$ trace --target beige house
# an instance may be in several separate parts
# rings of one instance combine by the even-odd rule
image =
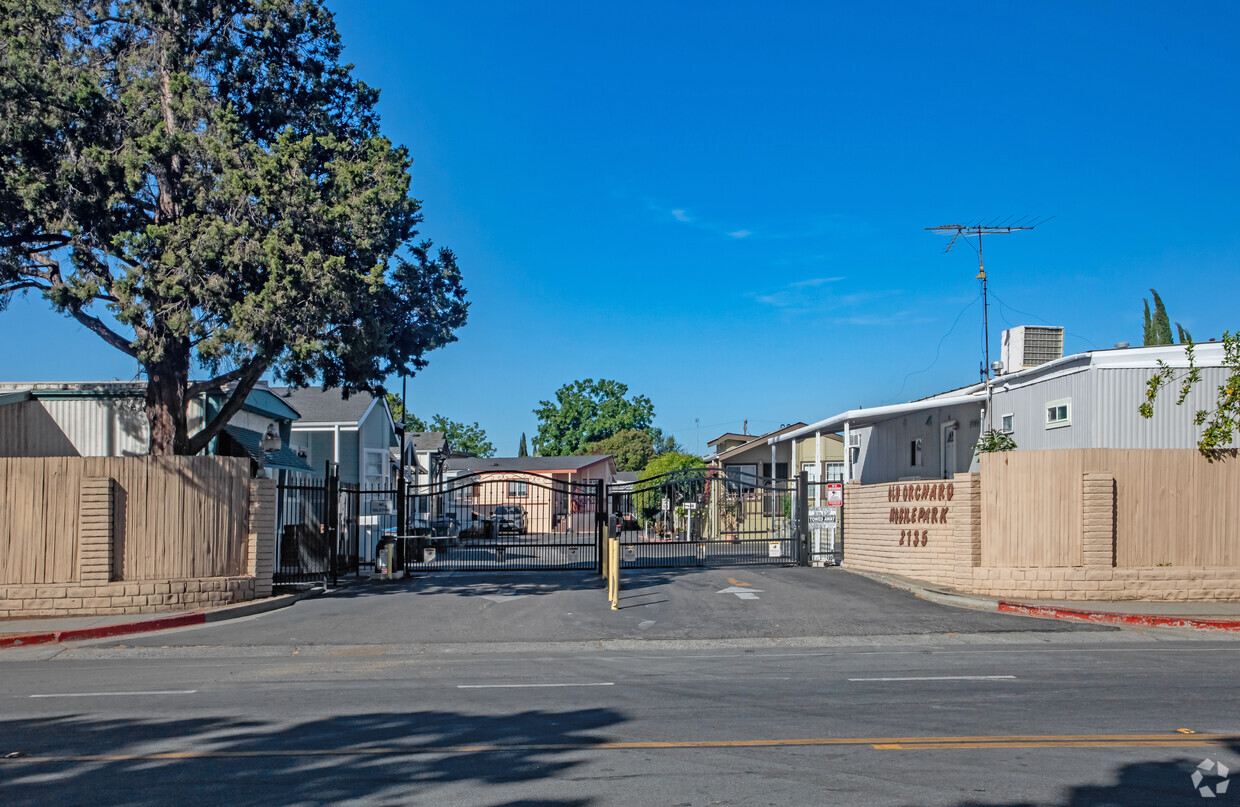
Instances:
[[[772,439],[806,425],[798,422],[761,435],[726,433],[707,443],[714,450],[702,458],[709,467],[723,469],[728,478],[740,485],[755,486],[759,479],[787,480],[795,476],[793,452],[788,441],[775,444],[768,443]]]
[[[586,532],[593,529],[596,517],[596,500],[590,491],[589,484],[600,482],[605,486],[616,475],[615,463],[610,455],[501,458],[455,458],[446,460],[444,476],[446,486],[453,489],[452,479],[473,483],[455,489],[449,508],[481,518],[489,517],[500,506],[520,505],[526,514],[526,530],[530,533],[548,533],[554,531]]]

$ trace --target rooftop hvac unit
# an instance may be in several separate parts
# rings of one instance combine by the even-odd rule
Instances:
[[[1002,332],[1001,358],[1003,363],[1002,373],[1009,373],[1038,366],[1063,357],[1064,327],[1036,326],[1020,326]]]

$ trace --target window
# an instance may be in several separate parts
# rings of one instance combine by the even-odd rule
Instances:
[[[729,492],[747,492],[752,491],[756,483],[757,471],[757,464],[725,464],[725,475],[729,482],[728,486]]]
[[[1009,413],[1001,416],[1001,422],[1000,431],[1007,434],[1012,434],[1013,430],[1014,414]]]
[[[912,467],[920,467],[923,463],[923,440],[919,438],[911,441],[910,446],[910,463]]]
[[[1071,425],[1071,399],[1060,399],[1062,400],[1053,401],[1046,403],[1046,429],[1065,427]]]
[[[528,484],[525,482],[518,482],[510,481],[508,484],[508,498],[519,498],[528,497]]]
[[[825,481],[830,482],[842,482],[844,478],[844,462],[827,462],[825,472]]]
[[[762,465],[762,471],[761,475],[769,479],[776,479],[785,480],[789,478],[789,467],[787,462],[777,462],[775,465],[775,472],[772,476],[771,469],[771,464],[765,461]]]

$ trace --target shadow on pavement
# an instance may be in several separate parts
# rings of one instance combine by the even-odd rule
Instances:
[[[0,803],[7,805],[100,804],[152,807],[176,803],[292,805],[338,803],[357,799],[377,804],[434,803],[444,787],[456,783],[486,785],[532,782],[561,776],[580,763],[582,752],[604,740],[593,732],[609,729],[624,720],[615,710],[600,708],[556,712],[528,711],[502,716],[483,716],[441,711],[364,714],[278,725],[256,720],[221,718],[173,719],[108,719],[75,717],[0,721],[1,754],[19,750],[25,758],[0,760]],[[582,807],[590,802],[581,799],[538,800],[537,804]],[[533,802],[508,801],[512,807]]]
[[[983,800],[966,800],[958,802],[954,807],[1152,807],[1185,807],[1216,803],[1215,799],[1235,798],[1236,788],[1240,788],[1238,771],[1232,761],[1240,752],[1240,740],[1231,740],[1225,746],[1200,748],[1200,755],[1172,760],[1137,762],[1124,765],[1115,770],[1113,783],[1078,785],[1066,789],[1063,801],[1042,802]],[[1193,776],[1202,762],[1207,760],[1217,763],[1221,761],[1229,767],[1230,781],[1217,791],[1224,778],[1204,773],[1195,785]],[[1208,788],[1212,796],[1198,791],[1198,787]]]

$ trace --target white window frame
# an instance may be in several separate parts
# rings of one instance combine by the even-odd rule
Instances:
[[[528,498],[528,482],[517,480],[509,480],[507,484],[507,498]]]
[[[1046,414],[1046,420],[1045,429],[1052,429],[1068,427],[1072,425],[1072,402],[1070,397],[1047,402],[1044,406],[1044,411]],[[1065,416],[1052,418],[1052,412],[1057,413],[1060,408],[1065,409]]]
[[[1000,431],[1009,435],[1014,433],[1014,413],[1001,414],[1000,423]]]

